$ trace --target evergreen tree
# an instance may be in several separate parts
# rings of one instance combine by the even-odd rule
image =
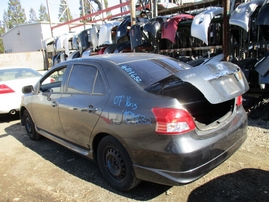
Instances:
[[[80,13],[80,17],[84,15],[82,14],[86,15],[89,14],[93,13],[93,10],[91,5],[90,0],[80,0],[80,8],[79,6]],[[84,2],[84,12],[83,14],[83,10],[82,2]],[[89,18],[85,21],[89,21],[87,22],[91,21],[91,18]]]
[[[68,5],[66,1],[67,0],[61,0],[60,3],[61,1],[59,9],[59,15],[58,15],[60,23],[61,22],[65,22],[73,19],[73,16],[72,18],[71,13]]]
[[[39,21],[49,21],[50,20],[46,7],[41,3],[39,10]]]
[[[22,7],[20,1],[21,0],[9,0],[8,5],[7,18],[7,29],[10,29],[16,26],[21,24],[25,24],[26,22],[26,18],[25,11]]]
[[[108,1],[106,0],[104,0],[104,4],[105,8],[108,8]]]
[[[29,17],[29,23],[33,23],[38,22],[38,18],[37,18],[35,10],[32,8],[30,8]]]
[[[90,14],[95,12],[97,12],[93,10],[94,5],[91,5],[91,1],[93,1],[97,6],[96,10],[99,11],[97,10],[101,10],[103,9],[102,2],[101,4],[100,0],[80,0],[80,9],[79,7],[80,12],[80,16],[83,16],[82,6],[82,2],[84,2],[84,13],[85,15]],[[104,7],[107,8],[108,8],[108,1],[106,0],[104,0]],[[108,12],[107,15],[111,15],[111,12]],[[89,19],[86,21],[90,21],[90,19]]]
[[[1,28],[2,25],[0,24],[1,25],[0,28],[0,53],[4,53],[4,47],[2,39],[2,36],[1,38],[2,34],[6,33],[5,32],[5,30],[2,26]]]
[[[2,37],[0,37],[0,53],[4,53],[4,47],[2,39]]]
[[[79,4],[80,3],[79,11],[80,9],[80,16],[83,16],[83,11],[82,8],[83,10],[82,3],[83,1],[84,3],[84,14],[86,15],[92,13],[92,8],[89,0],[80,0]]]
[[[104,0],[104,4],[105,8],[108,8],[108,1],[106,0]],[[107,11],[107,16],[112,15],[111,11],[109,11],[108,13]]]
[[[8,21],[9,21],[7,12],[4,10],[3,17],[3,23],[2,27],[4,28],[4,32],[6,32],[8,28]]]

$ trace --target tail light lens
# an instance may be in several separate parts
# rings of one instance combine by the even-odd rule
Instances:
[[[190,113],[185,110],[181,109],[169,108],[153,108],[152,111],[155,116],[156,120],[156,131],[157,133],[168,134],[180,134],[188,132],[194,129],[195,129],[195,124]]]
[[[241,95],[237,97],[236,100],[236,106],[241,106],[243,102],[243,100],[242,95]]]
[[[15,92],[15,91],[6,85],[4,84],[0,84],[0,94],[12,93]]]

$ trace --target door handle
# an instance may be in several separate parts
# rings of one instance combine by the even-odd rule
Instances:
[[[58,105],[56,101],[52,101],[52,105],[51,103],[52,107],[57,107]]]
[[[84,112],[88,112],[91,113],[97,111],[97,108],[93,108],[95,107],[93,105],[89,105],[88,108],[85,108],[80,111]]]
[[[93,105],[89,105],[89,111],[90,113],[93,112],[97,111],[97,108],[93,108],[95,107]]]

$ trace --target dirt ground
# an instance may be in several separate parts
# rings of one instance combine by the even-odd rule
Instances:
[[[46,201],[50,202],[55,201],[85,201],[90,202],[107,201],[139,201],[182,202],[186,201],[191,202],[201,202],[205,201],[216,202],[230,201],[235,202],[262,202],[269,201],[269,122],[258,120],[249,120],[248,134],[248,138],[241,148],[229,159],[206,175],[195,182],[182,186],[178,186],[170,187],[146,182],[142,182],[139,186],[129,192],[123,193],[117,191],[108,186],[94,163],[45,138],[36,142],[32,141],[26,136],[26,132],[16,117],[12,117],[0,116],[0,202],[13,201]]]

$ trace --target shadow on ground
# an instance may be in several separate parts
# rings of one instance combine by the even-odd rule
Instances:
[[[188,202],[209,202],[207,201],[216,202],[222,202],[226,201],[233,202],[264,202],[269,201],[269,171],[266,171],[258,169],[243,169],[233,173],[229,174],[216,178],[192,191],[192,192],[189,196]]]
[[[137,187],[132,190],[128,192],[120,192],[114,189],[108,185],[102,176],[97,166],[93,161],[89,160],[78,154],[48,139],[44,138],[38,141],[34,141],[30,140],[26,134],[24,127],[18,122],[4,129],[7,135],[11,135],[15,138],[25,146],[52,163],[56,166],[69,173],[72,175],[115,193],[124,197],[142,201],[146,201],[154,198],[162,194],[172,187],[166,186],[153,183],[145,182],[141,182]]]
[[[6,123],[13,121],[21,119],[20,118],[19,113],[14,114],[16,115],[2,114],[0,114],[0,123],[3,123],[8,122]]]

